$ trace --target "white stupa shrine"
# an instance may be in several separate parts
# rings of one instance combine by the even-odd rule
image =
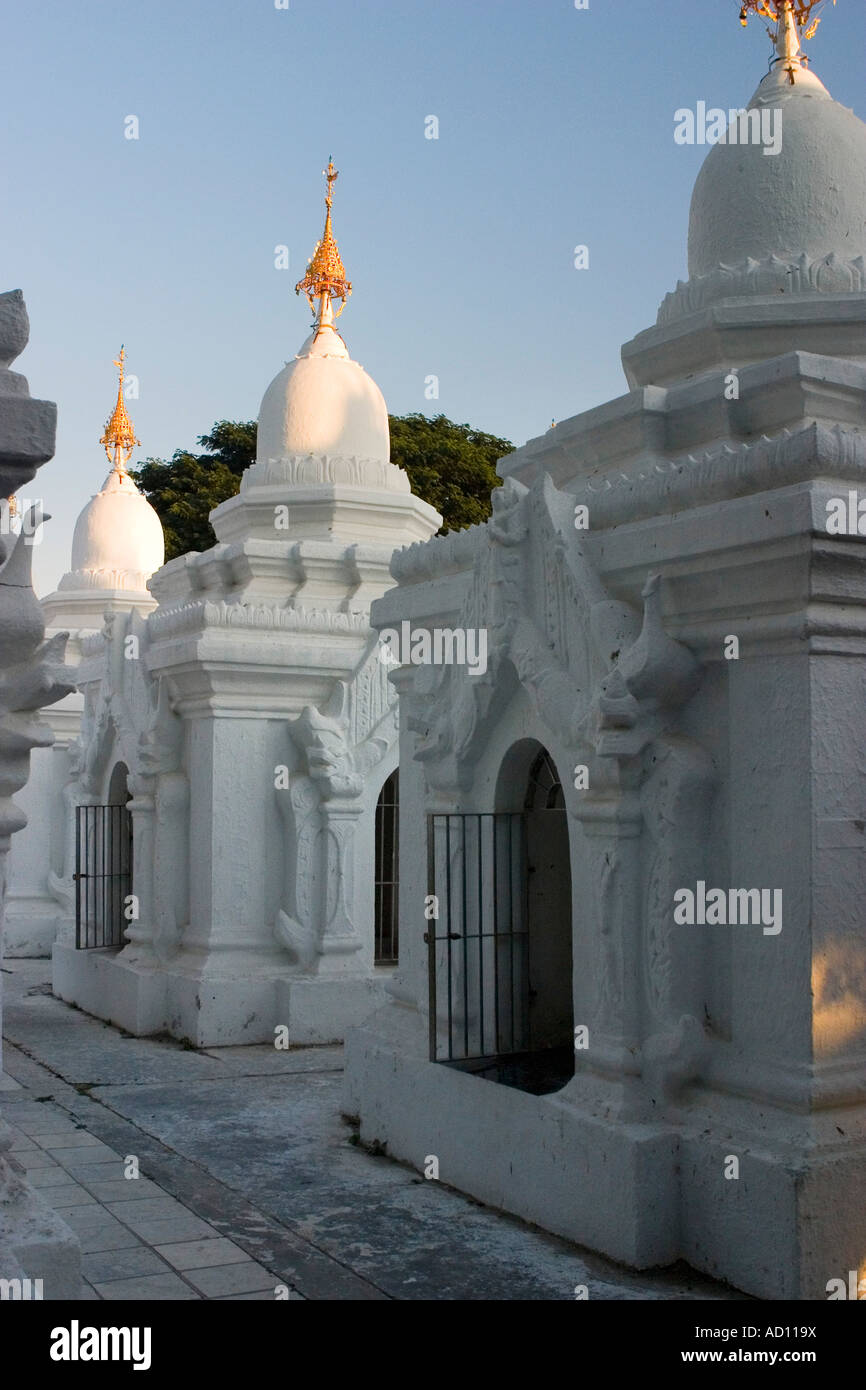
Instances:
[[[858,518],[866,508],[866,124],[836,102],[806,65],[800,43],[812,6],[778,5],[775,60],[749,105],[782,114],[782,148],[772,157],[757,143],[717,143],[694,187],[689,230],[689,278],[662,302],[657,323],[622,349],[629,394],[567,420],[504,459],[490,522],[398,553],[391,569],[397,585],[372,608],[376,629],[486,631],[488,671],[404,664],[392,677],[400,690],[400,963],[387,1004],[348,1036],[344,1111],[361,1116],[361,1137],[422,1170],[434,1154],[441,1180],[633,1267],[665,1266],[678,1259],[763,1299],[826,1299],[830,1288],[866,1277],[866,539]],[[839,530],[839,501],[853,498],[853,525]]]
[[[256,462],[244,472],[239,493],[210,513],[218,544],[170,561],[149,580],[157,606],[149,615],[115,613],[102,635],[85,644],[80,676],[85,702],[79,762],[68,798],[80,807],[78,925],[54,946],[54,988],[60,996],[137,1034],[165,1031],[199,1045],[274,1042],[331,1042],[383,1000],[397,954],[397,699],[369,623],[369,604],[389,587],[393,551],[429,537],[442,523],[434,509],[412,494],[406,474],[390,462],[388,415],[381,391],[350,354],[334,323],[351,292],[330,223],[335,167],[328,165],[325,231],[298,290],[308,296],[316,321],[300,352],[275,376],[260,405]],[[85,890],[110,878],[108,903]],[[99,850],[101,829],[112,848]]]
[[[77,668],[86,639],[99,633],[108,614],[148,613],[157,605],[146,585],[151,576],[164,562],[164,538],[159,518],[126,469],[138,441],[125,404],[125,350],[115,362],[119,372],[117,401],[101,439],[110,467],[107,478],[79,515],[74,530],[70,570],[60,579],[57,590],[41,600],[47,633],[69,632],[65,660]],[[33,751],[30,780],[18,796],[29,824],[13,841],[9,862],[10,871],[4,953],[8,956],[50,956],[60,920],[73,921],[75,906],[75,810],[70,798],[84,700],[77,690],[49,708],[44,716],[56,735],[52,747]]]
[[[127,467],[138,441],[125,404],[125,348],[115,362],[119,373],[117,402],[101,439],[111,468],[102,486],[79,515],[74,529],[70,570],[60,580],[57,591],[42,600],[47,625],[82,631],[101,629],[106,613],[135,611],[146,614],[156,606],[146,584],[164,562],[164,537],[158,515],[133,481]]]

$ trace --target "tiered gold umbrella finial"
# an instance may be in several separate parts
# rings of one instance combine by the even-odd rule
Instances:
[[[122,344],[119,357],[113,361],[119,372],[118,394],[114,410],[108,421],[100,443],[104,446],[108,460],[116,472],[125,473],[134,448],[140,445],[140,441],[136,438],[133,426],[126,409],[123,392],[125,372],[125,351]]]
[[[352,291],[352,284],[348,281],[338,247],[332,231],[331,214],[333,195],[332,190],[339,173],[334,167],[333,160],[329,159],[328,169],[322,172],[327,179],[326,212],[324,232],[307,267],[305,275],[295,288],[297,293],[305,293],[316,318],[317,325],[330,320],[330,307],[333,299],[339,299],[341,303],[336,318],[342,313],[346,301]],[[319,302],[318,312],[314,303],[317,298]]]

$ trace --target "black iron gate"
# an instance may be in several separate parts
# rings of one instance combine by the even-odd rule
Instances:
[[[127,922],[124,911],[126,898],[131,893],[132,859],[132,818],[125,804],[79,806],[77,810],[76,833],[76,948],[120,947],[125,944],[123,935]]]
[[[526,1053],[530,1048],[529,1009],[529,947],[525,819],[522,812],[506,813],[438,814],[428,816],[428,913],[435,910],[439,915],[430,918],[425,938],[428,949],[430,1059],[436,1061],[458,1062]]]

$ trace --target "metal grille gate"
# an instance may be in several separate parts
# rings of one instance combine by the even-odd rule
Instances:
[[[436,897],[439,918],[430,920],[425,939],[428,950],[430,1060],[435,1061],[465,1061],[524,1053],[530,1050],[529,1005],[529,947],[525,818],[522,812],[509,813],[435,814],[428,817],[428,894]]]
[[[126,922],[124,913],[125,899],[131,892],[132,852],[132,817],[124,804],[78,806],[76,823],[76,948],[123,947]]]

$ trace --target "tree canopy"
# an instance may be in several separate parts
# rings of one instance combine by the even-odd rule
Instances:
[[[442,531],[457,530],[485,520],[491,512],[490,493],[499,483],[494,463],[515,447],[508,441],[451,421],[442,414],[431,418],[417,413],[390,417],[392,463],[406,469],[413,491],[443,514]],[[170,460],[149,458],[131,474],[158,514],[165,533],[166,560],[193,550],[206,551],[216,540],[207,516],[215,506],[238,492],[242,473],[255,461],[257,428],[256,421],[236,422],[225,420],[215,423],[210,432],[198,438],[201,454],[177,449]]]

